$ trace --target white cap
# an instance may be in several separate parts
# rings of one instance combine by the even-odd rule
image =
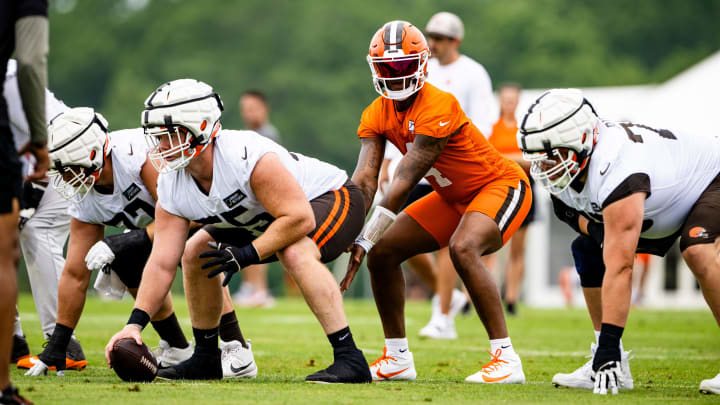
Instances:
[[[456,39],[462,40],[464,36],[464,27],[460,18],[455,14],[448,12],[439,12],[433,15],[427,24],[425,30],[426,34],[437,34]]]

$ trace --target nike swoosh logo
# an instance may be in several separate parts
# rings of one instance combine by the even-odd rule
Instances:
[[[210,335],[205,334],[207,335],[204,336],[205,339],[209,339],[213,338],[217,336],[217,333],[214,334]]]
[[[507,374],[507,375],[499,377],[490,377],[483,375],[482,374],[482,378],[485,382],[489,382],[488,383],[501,381],[507,378],[513,374],[511,373]]]
[[[440,121],[439,124],[440,127],[444,127],[446,125],[450,123],[449,119],[448,121],[444,122]]]
[[[129,155],[132,156],[134,152],[133,151],[133,147],[131,143],[130,145],[130,150]]]
[[[243,160],[247,160],[247,147],[244,147],[244,153]]]
[[[508,346],[501,346],[502,349],[505,349],[511,347],[511,345],[506,345]]]
[[[608,162],[604,169],[600,171],[600,174],[601,176],[605,174],[609,168],[610,164],[609,162]]]
[[[403,351],[403,349],[399,349],[399,352],[402,353],[406,352],[408,349],[404,349]]]
[[[386,373],[388,374],[381,373],[379,369],[376,372],[377,377],[381,379],[388,379],[392,378],[392,377],[402,373],[407,370],[409,369],[407,368],[404,369],[396,372]]]
[[[345,339],[349,336],[350,333],[348,331],[348,333],[338,339],[341,341]]]
[[[250,361],[249,363],[243,366],[236,368],[231,362],[230,364],[230,368],[233,373],[238,373],[246,369],[253,364]]]

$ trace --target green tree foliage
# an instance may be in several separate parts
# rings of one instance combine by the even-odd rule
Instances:
[[[51,8],[50,84],[54,91],[71,106],[94,106],[109,118],[112,130],[138,126],[143,100],[162,82],[185,77],[200,79],[214,86],[225,102],[224,127],[234,129],[243,127],[236,104],[241,91],[252,88],[266,91],[272,106],[272,118],[289,149],[321,158],[352,172],[358,152],[356,130],[362,110],[376,97],[365,57],[371,36],[384,22],[402,18],[423,27],[433,12],[444,10],[455,12],[465,21],[466,37],[461,50],[486,66],[494,82],[517,81],[528,87],[587,86],[641,84],[663,81],[720,48],[720,0],[613,0],[599,1],[577,0],[454,0],[450,1],[370,0],[359,1],[295,0],[55,0]]]

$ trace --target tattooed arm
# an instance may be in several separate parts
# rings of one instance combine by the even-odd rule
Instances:
[[[366,214],[371,209],[373,200],[378,187],[378,180],[379,172],[383,159],[386,139],[382,137],[372,137],[368,138],[361,138],[361,149],[356,168],[351,181],[356,184],[363,192],[365,199]]]
[[[398,212],[408,197],[411,191],[432,167],[445,147],[448,141],[452,135],[442,138],[437,138],[424,135],[416,135],[414,142],[400,162],[393,180],[387,192],[380,205],[394,212]]]

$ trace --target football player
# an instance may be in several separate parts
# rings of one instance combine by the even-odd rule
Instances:
[[[206,84],[192,79],[180,79],[161,85],[146,101],[142,121],[148,141],[155,146],[148,156],[161,173],[159,179],[155,242],[144,272],[134,309],[126,327],[112,338],[106,348],[106,358],[116,339],[131,337],[141,342],[140,332],[157,311],[173,279],[177,262],[182,259],[184,282],[196,344],[194,356],[176,366],[160,370],[158,376],[167,379],[216,379],[220,377],[220,354],[217,350],[217,331],[222,301],[220,293],[221,283],[227,284],[232,274],[247,266],[278,259],[298,285],[308,305],[316,316],[334,349],[334,363],[326,369],[307,376],[306,381],[330,383],[362,383],[371,381],[366,360],[355,344],[344,313],[340,291],[331,274],[321,262],[333,260],[348,246],[361,229],[365,211],[362,194],[358,187],[349,182],[345,172],[329,164],[292,152],[252,131],[221,130],[220,121],[222,106],[219,96]],[[184,244],[190,221],[209,224],[194,235]],[[225,273],[224,282],[214,275]]]
[[[67,259],[60,282],[58,297],[58,317],[54,331],[45,350],[38,356],[30,359],[31,367],[27,375],[40,375],[53,366],[59,371],[65,369],[65,349],[81,315],[92,270],[112,271],[134,296],[140,283],[143,267],[152,246],[153,226],[156,198],[157,171],[147,160],[148,146],[140,129],[107,132],[107,123],[103,117],[89,108],[74,108],[55,118],[49,127],[50,160],[54,166],[50,173],[52,186],[64,197],[72,202],[69,212],[72,217]],[[170,366],[191,357],[192,349],[184,335],[173,310],[170,295],[165,293],[161,310],[153,317],[153,325],[161,338],[159,349],[156,354],[161,366]],[[106,225],[131,230],[126,233],[103,238]],[[230,322],[235,319],[233,336],[242,340],[232,306],[225,308]],[[253,358],[248,348],[245,357]],[[229,294],[225,302],[230,303]]]
[[[429,50],[423,33],[406,21],[391,21],[378,30],[371,39],[368,59],[376,91],[381,95],[363,112],[358,132],[362,147],[352,180],[364,191],[367,206],[373,200],[378,184],[378,171],[387,139],[404,154],[389,189],[352,247],[352,257],[341,288],[348,288],[366,252],[376,302],[382,322],[386,340],[383,355],[371,365],[371,373],[374,380],[414,380],[417,374],[406,336],[404,317],[404,280],[399,264],[413,256],[449,246],[454,266],[470,292],[471,298],[490,338],[492,359],[479,371],[465,379],[469,383],[525,383],[521,361],[510,342],[497,286],[481,260],[481,256],[498,250],[518,228],[528,212],[531,202],[527,177],[518,165],[500,155],[466,116],[454,96],[425,82]],[[396,215],[412,189],[422,177],[427,178],[434,190]]]
[[[49,338],[54,329],[57,315],[57,294],[59,280],[65,260],[63,249],[68,237],[70,225],[70,217],[68,213],[69,202],[58,194],[48,183],[46,178],[35,182],[24,182],[21,202],[20,221],[20,247],[23,254],[35,305],[45,338]],[[25,116],[18,84],[16,60],[10,60],[7,65],[3,92],[8,108],[9,121],[16,145],[19,149],[29,141],[29,124]],[[28,368],[33,365],[28,361],[30,353],[26,338],[23,333],[19,315],[16,315],[13,342],[13,353],[10,361],[19,364],[19,368]],[[84,368],[87,364],[80,343],[72,337],[68,346],[66,365],[68,369]],[[51,91],[45,89],[46,117],[47,122],[69,108],[62,101],[57,99]],[[33,167],[33,162],[23,156],[23,167]]]
[[[679,236],[683,258],[696,277],[711,311],[720,325],[720,269],[719,252],[720,220],[716,214],[720,204],[720,141],[714,136],[702,133],[690,135],[642,124],[601,120],[579,89],[554,89],[545,93],[528,109],[517,135],[518,143],[531,166],[530,172],[533,178],[552,194],[556,215],[583,236],[574,242],[572,248],[593,325],[599,334],[597,347],[593,349],[592,372],[584,373],[584,380],[556,374],[553,382],[588,389],[600,394],[617,393],[619,388],[632,388],[632,381],[620,341],[626,324],[632,293],[631,275],[636,252],[663,256]],[[720,375],[701,383],[700,391],[720,393]],[[574,377],[582,377],[582,370],[577,370]]]

